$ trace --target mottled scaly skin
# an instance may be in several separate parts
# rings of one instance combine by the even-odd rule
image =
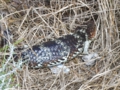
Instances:
[[[57,39],[56,39],[53,41],[51,41],[45,42],[40,45],[36,45],[31,48],[33,49],[29,49],[22,53],[21,54],[23,61],[25,60],[27,61],[29,66],[33,68],[46,67],[54,66],[65,62],[71,59],[72,59],[81,53],[86,54],[88,54],[88,48],[90,43],[92,39],[93,37],[94,39],[96,29],[95,26],[94,22],[92,21],[88,22],[88,23],[86,28],[77,27],[75,33],[68,35],[66,35]]]
[[[22,58],[22,60],[28,63],[29,67],[35,68],[44,67],[48,67],[57,65],[65,62],[71,59],[72,59],[81,53],[84,54],[88,54],[88,52],[89,44],[90,44],[92,39],[93,39],[95,35],[96,29],[94,22],[95,21],[92,21],[88,22],[85,28],[79,27],[78,26],[75,30],[75,33],[68,35],[66,35],[57,39],[56,39],[53,41],[51,41],[45,42],[40,45],[36,45],[34,46],[30,49],[25,50],[25,51],[20,54]],[[3,37],[2,40],[2,44],[5,45],[10,41],[8,37],[10,36],[8,35],[12,36],[9,34],[11,34],[9,30],[7,30],[3,32],[4,39]],[[19,56],[15,54],[14,57],[18,57]]]

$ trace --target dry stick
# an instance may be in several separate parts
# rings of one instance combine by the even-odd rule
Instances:
[[[32,8],[31,6],[31,8],[27,10],[27,12],[20,25],[18,29],[18,32],[20,32],[22,26],[25,20],[29,14],[29,13]]]
[[[81,82],[78,78],[77,80],[73,80],[73,81],[67,84],[63,87],[59,90],[63,90],[68,86],[77,82]]]
[[[52,86],[54,85],[57,80],[57,79],[60,74],[61,70],[60,70],[55,79],[51,86],[48,90],[52,90]]]
[[[75,4],[71,4],[67,6],[62,8],[56,12],[51,13],[53,14],[56,14],[63,11],[64,10],[74,5]]]
[[[34,10],[37,15],[38,13],[38,15],[47,26],[52,30],[52,29],[49,25],[42,17],[38,12],[38,11],[35,10],[37,9],[32,9]]]

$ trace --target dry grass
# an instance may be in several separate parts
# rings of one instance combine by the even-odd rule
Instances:
[[[57,38],[65,34],[70,34],[68,33],[74,32],[74,28],[84,23],[89,19],[95,14],[97,14],[98,18],[96,21],[97,31],[95,39],[92,43],[91,47],[90,52],[94,52],[98,53],[101,58],[98,60],[94,66],[86,66],[79,57],[74,60],[65,64],[72,70],[67,74],[60,73],[58,74],[52,74],[50,70],[46,68],[42,69],[30,69],[26,66],[20,67],[22,62],[14,62],[12,58],[13,50],[13,45],[9,44],[10,51],[7,52],[10,56],[5,60],[3,54],[6,54],[6,50],[0,51],[1,55],[0,61],[1,65],[0,74],[0,88],[8,90],[120,90],[120,33],[120,0],[49,0],[34,0],[20,0],[22,1],[16,0],[0,0],[0,14],[1,30],[4,30],[9,27],[10,31],[14,34],[13,42],[16,47],[22,47],[27,44],[30,47],[34,45],[39,44],[50,39]]]

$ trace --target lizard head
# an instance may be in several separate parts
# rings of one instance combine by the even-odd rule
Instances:
[[[76,35],[76,37],[79,36],[78,38],[80,38],[80,37],[84,39],[84,40],[88,39],[86,40],[92,40],[95,36],[96,31],[96,27],[94,21],[93,20],[89,21],[88,23],[86,23],[84,27],[78,26],[76,29],[75,37]]]
[[[90,40],[94,38],[96,33],[96,28],[95,24],[93,20],[92,20],[88,22],[86,32],[88,36],[89,41]]]

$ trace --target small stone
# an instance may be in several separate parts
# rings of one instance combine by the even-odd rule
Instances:
[[[99,58],[99,55],[96,53],[90,53],[92,54],[84,55],[82,58],[82,59],[85,63],[85,64],[89,66],[90,64],[90,66],[94,65],[95,61]]]

